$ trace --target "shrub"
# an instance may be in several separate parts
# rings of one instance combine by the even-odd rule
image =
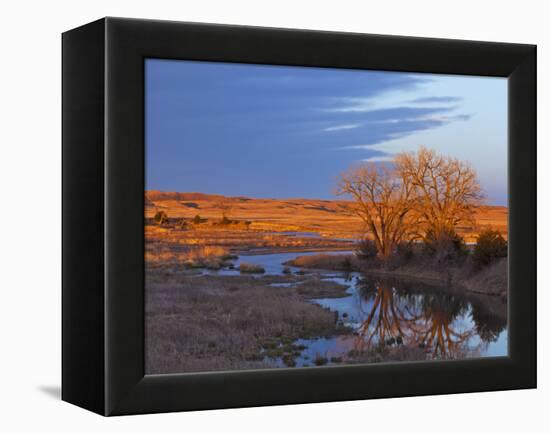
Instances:
[[[396,247],[394,251],[390,257],[386,261],[386,266],[390,268],[395,268],[403,266],[410,262],[414,256],[413,244],[411,242],[407,242],[401,241]]]
[[[396,255],[400,257],[403,260],[407,262],[411,260],[412,259],[414,255],[413,244],[410,242],[400,242],[397,246],[396,251]]]
[[[467,254],[467,250],[463,238],[458,235],[454,230],[446,230],[437,235],[430,229],[426,234],[424,248],[424,252],[429,256],[433,257],[437,263],[448,263],[462,258]]]
[[[352,264],[350,259],[349,256],[345,256],[341,263],[341,266],[344,271],[351,271],[352,269]]]
[[[481,232],[478,236],[473,253],[473,258],[474,264],[478,267],[486,266],[493,262],[495,259],[507,257],[507,242],[497,230],[488,229]]]
[[[360,259],[369,259],[377,257],[378,251],[376,245],[374,241],[369,239],[362,239],[357,245],[355,252],[356,256]]]
[[[201,216],[197,214],[193,219],[193,223],[197,225],[202,223],[206,222],[207,219],[200,217]]]
[[[165,224],[168,218],[168,217],[165,211],[157,211],[154,216],[154,218],[153,218],[156,223],[160,225]]]
[[[232,223],[232,220],[231,220],[224,215],[220,222],[223,225],[228,225]]]

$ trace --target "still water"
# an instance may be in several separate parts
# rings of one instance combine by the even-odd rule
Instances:
[[[352,334],[296,341],[295,344],[306,347],[296,359],[296,366],[309,366],[319,357],[327,358],[327,364],[336,363],[350,351],[361,350],[383,343],[391,345],[407,345],[420,349],[425,357],[432,360],[483,357],[506,356],[508,343],[507,335],[506,302],[497,297],[458,293],[443,288],[391,278],[379,278],[356,272],[349,273],[329,271],[324,272],[316,270],[323,280],[329,280],[347,286],[347,296],[342,298],[328,298],[314,299],[310,301],[334,312],[338,322],[352,330]],[[318,254],[321,252],[311,252],[303,253],[288,252],[258,255],[242,255],[235,263],[236,268],[243,262],[263,265],[266,275],[282,275],[285,262],[299,256]],[[238,270],[223,269],[212,273],[227,275],[239,274]],[[283,361],[277,359],[270,362],[284,367]],[[276,283],[271,286],[291,286],[292,283]],[[322,253],[335,254],[351,253],[339,251]],[[289,267],[292,273],[301,269]]]
[[[351,273],[345,276],[335,275],[324,277],[342,284],[348,284],[348,297],[336,299],[332,298],[316,299],[312,301],[337,313],[339,320],[354,330],[354,337],[346,336],[323,338],[299,342],[307,346],[297,364],[306,364],[320,354],[327,358],[340,356],[354,349],[363,349],[382,342],[393,344],[406,344],[415,346],[421,349],[428,359],[457,359],[473,357],[507,356],[507,337],[506,304],[500,298],[483,296],[471,296],[453,293],[443,289],[395,279],[368,276],[357,273]]]

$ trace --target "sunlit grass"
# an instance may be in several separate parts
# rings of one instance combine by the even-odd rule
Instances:
[[[145,255],[145,260],[147,265],[159,265],[163,264],[170,265],[184,264],[189,261],[203,261],[213,259],[222,258],[229,255],[229,250],[226,248],[218,246],[213,246],[197,245],[181,251],[159,246],[146,250]]]

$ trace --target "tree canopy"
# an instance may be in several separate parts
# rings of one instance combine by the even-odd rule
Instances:
[[[466,162],[439,154],[432,150],[422,147],[416,152],[397,154],[391,163],[366,163],[351,167],[339,177],[338,194],[351,196],[355,202],[350,207],[365,223],[367,232],[374,240],[380,257],[389,257],[400,243],[426,237],[428,233],[436,237],[453,232],[458,224],[473,224],[475,209],[481,202],[483,195],[475,170]]]

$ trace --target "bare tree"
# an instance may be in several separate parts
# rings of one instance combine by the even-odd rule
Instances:
[[[399,243],[410,238],[411,224],[408,218],[408,214],[414,207],[413,191],[409,182],[397,171],[392,166],[384,164],[367,163],[359,166],[352,167],[342,174],[338,186],[338,194],[349,195],[354,199],[354,203],[350,206],[354,213],[364,221],[368,232],[373,238],[380,257],[386,258],[392,254]]]
[[[227,199],[221,199],[214,204],[214,206],[220,210],[222,215],[222,220],[226,220],[229,216],[233,208],[233,204]]]
[[[413,193],[416,198],[414,211],[418,227],[423,229],[424,234],[431,232],[437,238],[444,234],[452,233],[458,224],[474,224],[474,215],[475,209],[481,202],[483,196],[476,172],[467,162],[438,154],[434,151],[422,147],[415,153],[404,153],[396,155],[394,159],[395,168],[413,189]]]
[[[155,222],[159,225],[162,225],[166,223],[168,219],[167,213],[165,211],[161,210],[157,210],[153,218]]]

